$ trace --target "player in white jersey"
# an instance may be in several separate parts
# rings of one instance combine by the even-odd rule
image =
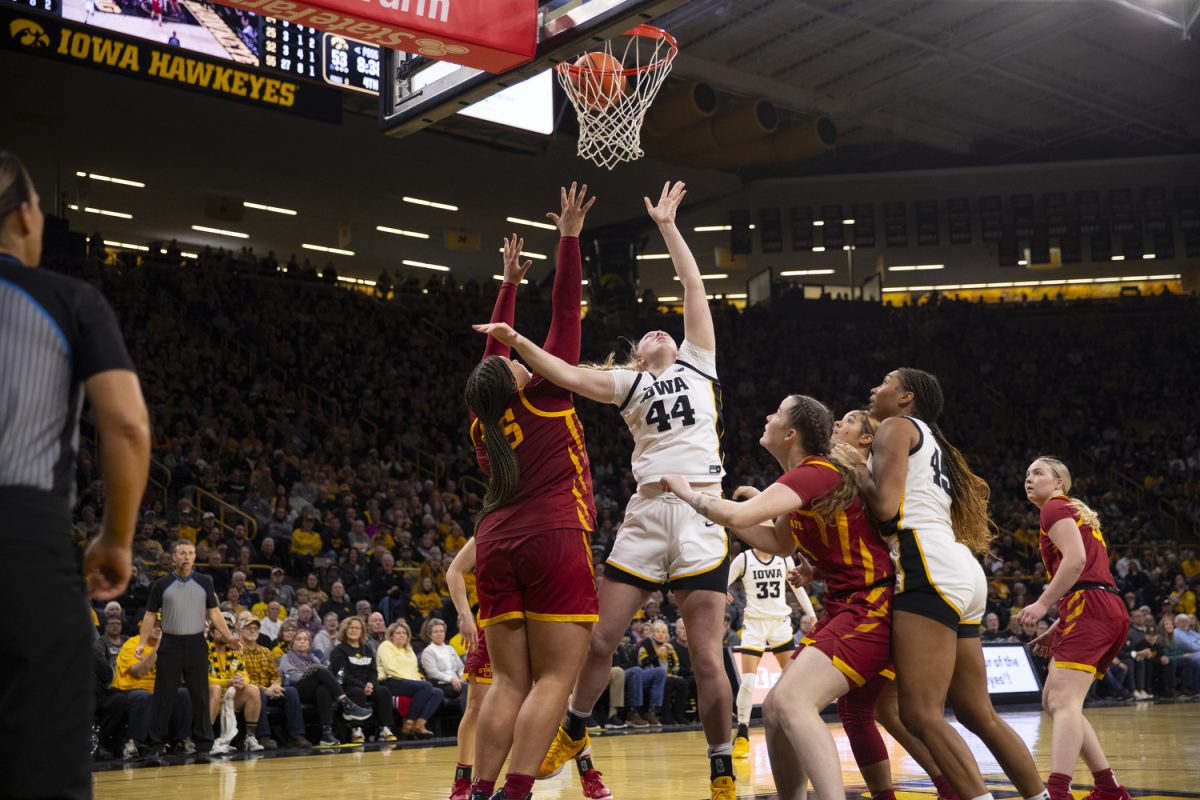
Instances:
[[[758,665],[767,650],[774,654],[781,670],[787,666],[795,649],[794,632],[791,623],[791,609],[787,601],[786,590],[793,593],[805,615],[816,618],[812,604],[805,590],[793,585],[786,579],[796,564],[790,556],[783,557],[755,549],[746,549],[733,558],[729,573],[729,586],[741,580],[745,592],[746,604],[739,650],[741,654],[741,680],[736,702],[738,728],[733,741],[733,756],[739,758],[748,756],[749,748],[748,727],[753,706],[753,693],[756,686]]]
[[[961,453],[949,443],[936,425],[945,401],[935,375],[905,367],[892,372],[871,393],[870,414],[881,421],[868,464],[855,449],[838,446],[839,456],[857,465],[861,496],[882,527],[898,571],[894,600],[892,645],[902,723],[926,746],[960,798],[991,798],[971,751],[943,714],[948,697],[958,721],[981,739],[1025,799],[1048,797],[1028,748],[991,706],[979,627],[986,600],[986,579],[974,554],[987,552],[992,527],[988,514],[989,486],[971,471]]]
[[[504,324],[475,327],[516,349],[531,369],[553,383],[595,401],[616,404],[635,441],[632,469],[639,488],[630,500],[599,589],[600,621],[593,627],[587,658],[574,687],[567,716],[537,777],[549,777],[590,746],[585,723],[610,677],[611,657],[632,616],[654,590],[673,590],[689,634],[689,649],[697,681],[698,707],[709,746],[711,795],[714,800],[735,800],[736,790],[727,728],[733,693],[724,672],[722,639],[729,556],[727,532],[660,487],[660,477],[671,474],[686,477],[693,490],[719,496],[724,472],[719,445],[722,424],[721,389],[717,377],[714,327],[699,269],[675,222],[676,211],[686,192],[682,182],[665,185],[657,204],[644,197],[647,212],[660,229],[684,293],[684,342],[679,346],[666,331],[653,331],[640,338],[627,364],[614,368],[577,367],[555,358]]]

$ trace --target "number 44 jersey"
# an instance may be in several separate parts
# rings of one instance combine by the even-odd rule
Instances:
[[[715,352],[702,349],[685,340],[679,349],[677,361],[658,375],[630,370],[614,370],[614,396],[611,402],[617,405],[634,439],[632,471],[639,486],[655,483],[664,475],[679,475],[693,484],[719,483],[725,475],[719,441],[723,431],[721,388],[716,376]]]

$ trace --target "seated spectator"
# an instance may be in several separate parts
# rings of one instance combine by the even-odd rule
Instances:
[[[649,710],[642,716],[653,725],[660,719],[662,725],[686,724],[687,720],[683,716],[687,711],[688,691],[687,681],[679,676],[678,658],[672,645],[668,639],[669,629],[665,620],[657,618],[651,623],[650,636],[641,643],[639,651],[639,666],[643,669],[665,669],[666,678],[663,690],[657,693],[652,690]]]
[[[110,667],[114,667],[119,653],[127,638],[122,632],[124,623],[122,616],[106,616],[103,621],[104,629],[100,640],[105,649],[108,663]]]
[[[290,650],[299,627],[295,619],[289,618],[281,622],[279,635],[272,648],[272,657],[278,661],[284,655]],[[311,634],[310,636],[310,647],[311,645]]]
[[[444,696],[442,690],[434,686],[419,672],[417,655],[412,647],[411,629],[405,621],[399,620],[387,628],[385,640],[380,646],[377,653],[379,682],[387,687],[394,696],[411,697],[409,709],[401,731],[401,739],[433,738],[434,734],[426,728],[426,724],[441,706]]]
[[[430,682],[442,691],[446,699],[459,700],[464,712],[467,686],[462,677],[464,666],[462,660],[450,645],[446,643],[446,624],[438,618],[427,619],[422,628],[421,639],[427,643],[420,655],[422,670]]]
[[[407,583],[402,575],[396,571],[394,557],[385,551],[380,558],[380,568],[371,580],[369,586],[369,598],[384,616],[385,621],[393,621],[407,618],[410,607],[410,600]]]
[[[1197,597],[1195,592],[1189,587],[1184,574],[1175,574],[1172,591],[1169,596],[1172,613],[1194,615],[1197,610]]]
[[[443,598],[435,586],[432,577],[422,577],[419,591],[413,593],[410,603],[413,609],[424,619],[429,619],[433,612],[439,610],[443,607]]]
[[[142,657],[138,659],[137,652],[142,643],[140,634],[130,637],[122,646],[113,671],[112,686],[114,693],[107,698],[101,717],[110,720],[111,731],[123,717],[125,721],[125,731],[119,757],[123,759],[137,758],[150,733],[152,699],[154,688],[159,644],[162,636],[161,623],[156,620],[151,637],[145,644]],[[192,711],[190,697],[185,687],[178,687],[171,713],[170,732],[173,754],[190,755],[197,751],[191,736],[192,724]],[[102,720],[102,739],[106,738],[105,724]]]
[[[265,612],[260,619],[262,634],[268,638],[273,646],[278,637],[283,622],[287,617],[286,612],[283,607],[277,600],[271,599],[266,605]],[[273,595],[273,591],[269,585],[264,591]],[[255,606],[256,610],[261,606]],[[258,616],[257,611],[254,616]]]
[[[311,743],[304,737],[304,725],[299,694],[296,688],[283,686],[280,672],[271,652],[258,643],[261,622],[251,614],[247,612],[239,616],[239,633],[241,640],[240,659],[244,665],[247,679],[260,690],[260,704],[264,707],[256,733],[259,742],[267,750],[276,749],[277,745],[272,736],[265,707],[271,704],[282,708],[287,726],[288,745],[299,748],[311,748]]]
[[[333,708],[335,703],[340,707],[344,719],[352,723],[369,719],[372,713],[370,709],[356,705],[343,691],[333,674],[312,650],[310,636],[306,630],[298,630],[291,649],[280,660],[279,667],[284,680],[291,686],[296,688],[302,701],[314,703],[317,707],[318,715],[322,730],[319,746],[335,746],[340,744],[333,731]]]
[[[323,629],[313,638],[313,648],[321,659],[327,663],[339,639],[339,619],[337,613],[331,611],[323,617]]]
[[[329,599],[319,607],[319,613],[323,619],[330,613],[336,613],[340,621],[344,620],[354,614],[354,606],[345,591],[345,585],[338,579],[332,584]]]
[[[1164,652],[1171,660],[1175,668],[1177,679],[1176,689],[1184,695],[1193,696],[1200,692],[1200,662],[1195,658],[1195,654],[1185,650],[1175,635],[1176,631],[1175,619],[1169,615],[1165,615],[1160,624]]]
[[[329,658],[329,667],[341,684],[345,692],[357,705],[373,708],[375,720],[380,725],[379,738],[384,741],[395,741],[396,737],[392,731],[394,724],[394,710],[391,693],[387,687],[378,684],[378,671],[375,659],[365,642],[365,624],[356,616],[351,616],[343,621],[339,629],[339,640]],[[365,738],[361,727],[355,726],[350,733],[352,742],[364,742]]]
[[[294,588],[285,581],[285,570],[280,566],[275,566],[271,572],[269,585],[275,590],[276,598],[284,607],[289,613],[296,605],[296,592]],[[263,543],[265,549],[266,543],[265,539]]]
[[[321,555],[324,549],[321,534],[314,529],[315,518],[310,516],[301,516],[298,527],[292,529],[290,550],[292,561],[296,568],[302,571],[306,571],[311,569],[317,556]]]
[[[1151,626],[1145,633],[1143,646],[1135,655],[1140,657],[1146,665],[1146,688],[1154,690],[1151,695],[1173,698],[1177,696],[1176,683],[1176,663],[1167,654],[1164,644],[1159,637],[1159,630],[1157,626]]]
[[[691,664],[686,626],[681,615],[675,622],[673,644],[679,663],[678,675],[686,681],[688,686],[688,694],[687,717],[692,719],[691,715],[697,713],[696,702],[697,698],[696,679]]]
[[[372,611],[367,618],[367,644],[378,658],[378,648],[387,640],[386,635],[387,626],[381,613],[377,611]]]
[[[1001,630],[999,617],[997,613],[992,612],[985,615],[984,622],[980,635],[981,642],[994,642],[1005,641],[1008,636],[1007,631]]]
[[[213,629],[208,643],[209,659],[209,672],[210,720],[215,727],[226,691],[234,688],[234,710],[243,713],[247,728],[244,739],[244,747],[249,752],[261,751],[265,748],[257,740],[253,731],[257,728],[261,709],[261,701],[258,689],[247,678],[244,665],[238,656],[221,637],[220,633]],[[226,622],[232,632],[236,629],[236,620],[232,614],[226,614]],[[217,753],[219,749],[215,745],[212,752]]]
[[[306,602],[297,606],[296,616],[295,618],[298,628],[305,630],[313,637],[321,630],[322,626],[321,620],[316,613],[313,607]]]

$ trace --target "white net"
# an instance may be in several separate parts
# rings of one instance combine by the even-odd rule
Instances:
[[[565,62],[555,67],[558,78],[576,110],[580,134],[577,149],[577,155],[611,171],[619,163],[632,161],[645,155],[640,143],[640,134],[646,112],[666,78],[677,52],[677,45],[672,35],[652,26],[640,24],[617,39],[605,42],[604,50],[585,53],[573,63]]]

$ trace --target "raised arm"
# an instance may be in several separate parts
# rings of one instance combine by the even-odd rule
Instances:
[[[474,650],[478,643],[478,633],[466,590],[465,573],[474,567],[476,562],[476,540],[472,537],[455,557],[446,572],[446,578],[451,598],[459,617],[459,629],[469,652]]]
[[[520,254],[524,247],[524,239],[519,237],[514,233],[511,238],[503,239],[503,278],[492,313],[491,322],[514,325],[517,288],[532,265],[532,260],[520,261]],[[485,347],[484,358],[496,355],[509,357],[510,347],[489,336]]]
[[[578,365],[580,350],[580,337],[582,271],[579,238],[587,213],[595,202],[595,196],[587,200],[587,184],[578,187],[573,181],[569,190],[561,187],[561,214],[546,214],[558,227],[561,235],[557,255],[557,265],[552,294],[552,321],[543,349],[573,365]]]
[[[678,476],[664,476],[660,482],[662,489],[671,492],[709,520],[733,529],[753,547],[777,555],[789,555],[796,549],[790,534],[779,525],[768,529],[762,524],[782,516],[803,505],[804,500],[787,486],[777,483],[743,502],[735,502],[702,492],[694,492],[686,480]]]
[[[705,289],[697,263],[675,222],[676,211],[686,194],[685,184],[681,180],[672,186],[669,182],[665,183],[657,205],[652,204],[648,197],[643,198],[648,213],[658,226],[670,254],[675,271],[684,291],[684,307],[685,339],[700,348],[711,351],[716,348],[714,327]]]
[[[516,349],[531,371],[553,384],[574,393],[602,403],[612,403],[615,384],[612,374],[606,371],[575,366],[541,348],[502,322],[484,325],[472,325],[474,330],[498,339]]]

